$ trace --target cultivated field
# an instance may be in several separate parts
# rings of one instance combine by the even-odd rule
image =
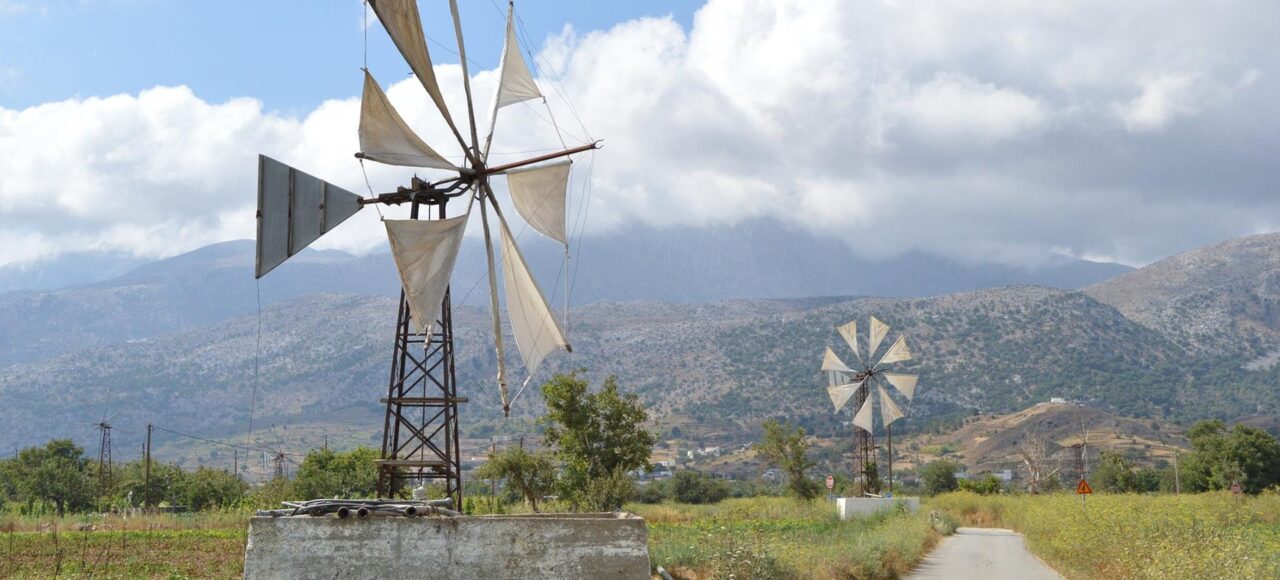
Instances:
[[[1257,497],[1233,497],[1229,492],[1154,496],[1094,494],[1088,498],[1085,510],[1075,494],[1000,496],[981,496],[959,491],[930,499],[929,506],[949,513],[964,525],[1008,527],[1024,534],[1032,551],[1068,578],[1126,579],[1187,578],[1280,578],[1280,495],[1270,492]]]
[[[714,505],[698,506],[679,504],[637,505],[627,507],[649,521],[651,563],[663,567],[678,578],[894,578],[909,570],[942,538],[942,532],[951,532],[945,522],[933,522],[924,514],[886,513],[874,517],[841,522],[835,515],[834,505],[825,501],[801,502],[787,498],[730,499]]]
[[[782,577],[845,578],[893,577],[909,569],[942,537],[925,516],[895,514],[841,523],[828,502],[805,503],[785,498],[730,499],[714,505],[663,504],[626,506],[649,520],[651,558],[654,566],[662,565],[678,578],[778,578]],[[0,577],[189,578],[238,578],[242,571],[248,514],[235,513],[206,513],[188,516],[152,516],[132,518],[21,518],[0,516]]]
[[[97,578],[237,578],[241,576],[247,531],[247,514],[202,513],[188,516],[158,515],[125,519],[116,517],[24,518],[0,515],[0,578],[54,577]]]

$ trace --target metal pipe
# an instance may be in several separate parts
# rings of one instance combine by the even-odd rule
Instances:
[[[356,513],[357,517],[361,519],[366,518],[370,515],[370,510],[366,507],[360,506],[362,507],[357,508]]]
[[[489,175],[497,174],[509,170],[556,158],[563,157],[577,153],[598,148],[601,141],[597,140],[589,144],[580,146],[519,161],[485,169],[484,174]]]
[[[339,508],[336,512],[338,519],[347,519],[351,514],[350,508],[344,506]]]

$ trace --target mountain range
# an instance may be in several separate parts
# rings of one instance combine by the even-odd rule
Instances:
[[[1072,262],[1034,272],[964,265],[907,255],[887,264],[798,260],[773,260],[767,236],[735,253],[715,244],[685,248],[689,263],[664,260],[661,247],[609,256],[607,243],[590,244],[582,256],[569,331],[575,354],[554,358],[545,372],[583,368],[594,382],[611,373],[650,407],[658,425],[694,425],[692,436],[714,441],[749,438],[765,417],[784,417],[822,435],[847,430],[847,412],[834,416],[816,369],[824,346],[841,347],[833,325],[874,314],[909,336],[916,360],[905,366],[923,376],[906,429],[977,414],[1011,412],[1058,396],[1124,415],[1180,421],[1211,417],[1234,419],[1276,415],[1280,324],[1271,316],[1277,296],[1273,264],[1280,260],[1280,234],[1266,234],[1206,247],[1137,270]],[[395,278],[386,255],[356,257],[336,252],[306,252],[253,286],[251,245],[235,241],[143,266],[117,278],[56,290],[0,293],[0,448],[32,444],[56,435],[93,436],[92,424],[109,415],[121,431],[115,439],[129,444],[147,422],[206,437],[243,437],[252,415],[259,431],[286,427],[296,433],[357,433],[351,440],[369,442],[381,427],[380,390],[384,389],[395,306]],[[510,422],[500,418],[482,289],[463,290],[456,280],[483,278],[483,258],[465,257],[455,277],[457,354],[465,434],[474,437],[522,429],[540,412],[538,393],[526,392]],[[623,291],[588,290],[609,268],[629,274]],[[779,272],[818,279],[810,298],[772,297],[799,287],[805,278],[778,280]],[[863,298],[861,281],[872,280],[897,294]],[[930,269],[929,262],[968,276],[903,274]],[[1000,285],[1015,274],[1045,285]],[[1047,287],[1053,275],[1083,286]],[[844,280],[847,292],[828,292]]]

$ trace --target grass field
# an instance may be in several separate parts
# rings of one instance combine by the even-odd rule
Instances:
[[[833,505],[823,501],[806,503],[784,498],[730,499],[715,505],[699,506],[683,504],[627,505],[649,521],[651,561],[681,578],[894,578],[909,569],[942,537],[926,516],[897,513],[843,523],[836,518]],[[242,570],[248,514],[208,513],[188,516],[161,515],[130,518],[23,518],[0,516],[0,577],[187,578],[239,578]]]
[[[1096,494],[1088,498],[1085,509],[1075,494],[1000,496],[985,497],[962,492],[933,497],[928,506],[948,512],[964,525],[1008,527],[1024,534],[1032,551],[1069,578],[1101,579],[1210,578],[1280,578],[1280,495],[1272,493],[1256,497],[1234,497],[1229,493],[1153,496]]]
[[[24,518],[0,516],[0,578],[52,577],[99,578],[237,578],[241,576],[247,531],[247,515],[210,513],[190,516],[151,516],[126,519],[114,517]]]
[[[627,506],[649,522],[651,562],[680,578],[896,578],[914,566],[942,536],[925,514],[887,513],[868,518],[840,522],[831,503],[820,501],[807,503],[785,498],[730,499],[718,504],[703,506],[672,504]]]

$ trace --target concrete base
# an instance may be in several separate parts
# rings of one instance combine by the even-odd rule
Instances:
[[[542,514],[445,518],[423,517],[414,518],[384,517],[339,519],[331,517],[255,517],[251,519],[244,571],[245,579],[320,578],[605,578],[612,580],[651,578],[646,523],[642,518],[628,513]]]
[[[919,498],[837,498],[837,511],[841,519],[871,515],[878,512],[890,509],[897,504],[905,505],[910,512],[916,512],[919,508]]]

